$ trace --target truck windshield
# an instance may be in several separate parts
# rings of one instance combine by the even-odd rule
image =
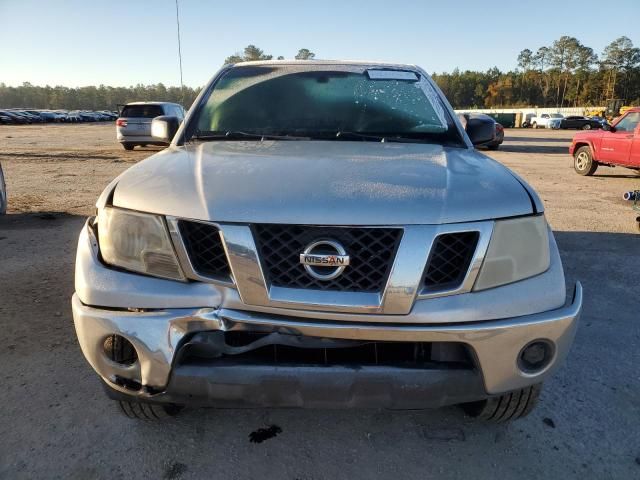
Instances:
[[[241,66],[232,68],[217,82],[195,121],[194,138],[223,139],[240,139],[252,136],[267,135],[311,138],[379,141],[383,138],[401,140],[461,144],[460,136],[432,86],[415,72],[376,70],[346,66],[276,66]]]

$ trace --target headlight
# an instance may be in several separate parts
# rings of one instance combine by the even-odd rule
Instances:
[[[550,264],[550,256],[547,224],[544,215],[496,221],[487,251],[473,290],[482,290],[514,282],[537,275],[547,270]]]
[[[129,270],[159,277],[181,280],[185,278],[180,268],[163,218],[159,216],[114,208],[106,207],[100,210],[98,214],[98,232],[100,251],[103,259],[106,263]]]

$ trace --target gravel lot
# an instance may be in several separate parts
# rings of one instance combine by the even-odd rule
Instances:
[[[566,149],[573,132],[538,130],[507,130],[503,149],[489,154],[515,170],[536,188],[546,204],[547,216],[556,233],[570,286],[578,278],[585,288],[584,312],[573,349],[564,368],[545,385],[539,408],[527,418],[509,425],[485,425],[466,418],[455,408],[411,412],[298,410],[191,410],[165,425],[135,422],[122,417],[101,390],[99,380],[84,359],[76,342],[70,308],[76,237],[98,194],[117,173],[154,152],[152,147],[126,152],[116,143],[113,125],[0,126],[0,154],[9,192],[9,215],[0,219],[0,322],[3,340],[0,349],[0,478],[276,478],[280,479],[403,478],[640,478],[640,328],[637,291],[640,286],[640,235],[635,233],[635,215],[621,197],[623,191],[640,187],[640,177],[630,170],[601,168],[593,178],[580,177],[572,171]],[[249,442],[251,432],[275,424],[283,430],[278,436],[259,444]]]

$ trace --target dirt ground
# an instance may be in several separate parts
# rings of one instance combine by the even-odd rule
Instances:
[[[489,154],[517,172],[534,186],[545,202],[547,216],[554,229],[564,263],[569,287],[579,279],[585,288],[584,311],[574,346],[565,366],[545,386],[539,407],[527,418],[508,425],[490,426],[465,418],[457,408],[408,412],[301,410],[193,410],[164,425],[134,422],[121,416],[102,391],[97,377],[83,358],[75,338],[70,306],[77,234],[101,190],[120,172],[158,149],[148,148],[125,152],[115,140],[114,125],[0,126],[0,157],[9,190],[9,214],[0,220],[0,478],[274,478],[283,479],[400,478],[640,478],[640,328],[637,291],[640,286],[640,243],[630,205],[622,201],[622,192],[640,187],[640,176],[626,169],[600,168],[594,177],[580,177],[571,170],[567,148],[573,132],[538,130],[508,130],[501,150]],[[278,436],[259,444],[249,442],[250,433],[274,423],[283,430]]]

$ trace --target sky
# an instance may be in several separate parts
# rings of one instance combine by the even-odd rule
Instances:
[[[417,64],[429,72],[443,72],[455,69],[486,70],[494,66],[504,70],[515,68],[518,54],[524,48],[535,50],[564,35],[574,36],[600,54],[607,44],[625,34],[640,48],[640,0],[618,0],[614,3],[600,0],[553,0],[480,2],[476,0],[433,1],[427,0],[321,0],[313,1],[243,0],[232,2],[189,0],[179,0],[184,84],[194,87],[205,85],[228,56],[253,43],[267,53],[292,59],[300,48],[308,48],[324,59],[375,60]],[[0,0],[0,81],[10,85],[22,84],[80,86],[102,84],[116,86],[161,83],[168,85],[180,85],[177,40],[175,0]]]

